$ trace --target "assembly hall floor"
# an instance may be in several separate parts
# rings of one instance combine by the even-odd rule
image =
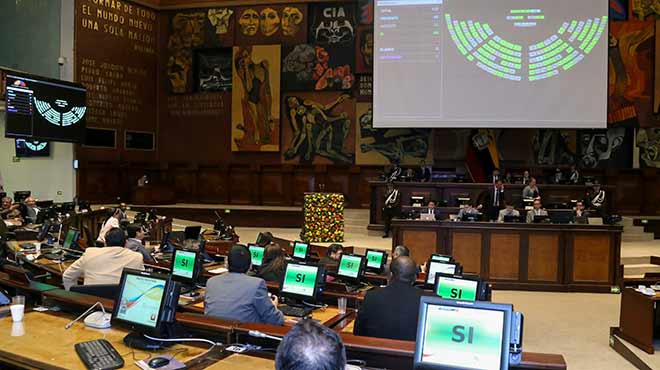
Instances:
[[[609,347],[609,328],[618,325],[620,301],[620,294],[560,293],[509,291],[495,290],[493,294],[493,302],[512,303],[515,309],[524,313],[524,351],[563,354],[570,370],[619,370],[636,369],[631,364]],[[381,233],[369,232],[366,228],[369,214],[368,210],[347,209],[345,213],[346,229],[344,245],[350,245],[360,248],[374,248],[391,250],[391,239],[381,237]],[[625,228],[622,246],[622,261],[642,260],[651,255],[660,255],[660,240],[654,240],[650,238],[626,237],[626,231],[630,235],[639,231]],[[236,229],[241,241],[246,243],[256,240],[257,234],[262,231],[270,231],[276,236],[284,239],[295,240],[299,239],[300,229],[270,229],[238,227]],[[640,357],[653,369],[660,369],[660,355],[648,355],[634,346],[628,345],[631,350]],[[182,229],[186,226],[200,224],[174,218],[173,229]],[[212,228],[212,225],[202,224],[203,227]]]

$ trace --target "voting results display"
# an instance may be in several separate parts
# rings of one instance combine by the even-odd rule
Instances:
[[[172,267],[172,275],[179,277],[188,279],[192,279],[194,275],[195,269],[195,265],[197,253],[195,252],[180,250],[176,250]]]
[[[318,266],[289,263],[287,266],[283,283],[281,288],[281,292],[301,296],[312,298],[315,294],[315,287],[319,270]]]
[[[342,255],[341,258],[338,270],[338,275],[344,277],[354,278],[358,278],[362,261],[362,257],[358,256],[346,255]]]
[[[436,305],[427,305],[422,341],[422,363],[435,364],[463,369],[500,370],[502,365],[503,337],[505,321],[505,315],[503,311]]]

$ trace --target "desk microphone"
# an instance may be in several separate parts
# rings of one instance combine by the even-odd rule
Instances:
[[[85,318],[84,323],[87,326],[94,328],[100,329],[109,328],[111,325],[111,314],[107,313],[106,312],[102,303],[97,302],[82,314],[72,321],[65,325],[65,330],[69,329],[77,322],[84,317],[98,305],[101,307],[102,312],[97,311],[90,314]]]
[[[250,330],[248,333],[250,336],[260,338],[266,338],[278,341],[282,341],[282,338],[280,337],[268,335],[259,331],[255,330]]]

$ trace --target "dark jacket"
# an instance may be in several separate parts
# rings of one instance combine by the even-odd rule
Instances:
[[[423,295],[423,291],[413,286],[397,282],[395,282],[386,287],[368,291],[358,313],[354,328],[355,335],[412,341],[416,341],[416,334],[420,299]]]

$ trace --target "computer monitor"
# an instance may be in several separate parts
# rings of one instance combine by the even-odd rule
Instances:
[[[308,243],[303,242],[299,241],[295,241],[293,247],[293,253],[292,257],[295,259],[304,261],[308,259],[310,255],[311,251],[311,249]]]
[[[159,337],[168,335],[168,324],[174,324],[179,294],[179,286],[169,276],[152,272],[124,269],[120,281],[118,294],[112,315],[112,321],[127,325],[135,332],[124,337],[124,342],[128,347],[146,350],[158,350],[169,344],[148,339],[141,334],[148,334]]]
[[[42,225],[40,230],[36,237],[37,241],[41,242],[42,241],[47,237],[49,230],[50,232],[51,225],[50,221],[45,221]]]
[[[483,300],[485,297],[485,292],[482,292],[482,284],[479,276],[473,275],[455,275],[436,273],[434,291],[437,296],[448,299],[474,301],[477,300]]]
[[[448,255],[436,254],[432,254],[430,258],[431,261],[449,262],[453,262],[453,257]]]
[[[364,273],[365,263],[365,258],[362,256],[350,254],[342,254],[340,260],[337,272],[337,276],[343,280],[349,282],[358,283],[362,277]]]
[[[175,249],[173,245],[169,242],[170,238],[171,232],[166,232],[163,237],[160,244],[160,252],[171,252]]]
[[[69,227],[68,231],[62,244],[62,248],[70,249],[77,246],[77,241],[79,237],[79,231],[73,227]]]
[[[533,223],[544,223],[549,222],[549,216],[547,215],[535,215],[533,219]]]
[[[374,271],[379,273],[383,271],[384,267],[387,262],[388,255],[386,251],[378,250],[368,249],[366,255],[366,266],[367,270]]]
[[[289,262],[286,266],[280,290],[280,295],[286,298],[311,302],[315,302],[321,294],[325,280],[325,270],[323,265],[320,265],[301,262]]]
[[[198,239],[199,236],[201,232],[201,226],[186,226],[184,230],[184,238],[187,239]]]
[[[434,286],[436,273],[440,273],[454,275],[459,275],[462,273],[462,269],[458,263],[437,261],[430,260],[427,264],[426,279],[426,284],[429,286]]]
[[[575,222],[575,218],[572,212],[566,212],[556,211],[558,212],[554,212],[550,215],[550,219],[551,223],[556,224],[567,224]]]
[[[503,217],[503,221],[506,223],[512,223],[521,222],[521,220],[522,220],[520,216],[512,215],[504,215]]]
[[[265,248],[261,246],[254,244],[248,244],[248,248],[250,252],[252,265],[256,267],[260,267],[262,264],[262,260],[263,262]]]
[[[198,251],[187,250],[183,249],[175,249],[172,258],[172,265],[171,274],[172,280],[190,285],[196,283],[198,280],[201,269],[202,260]]]
[[[488,302],[479,302],[448,300],[438,297],[426,296],[421,298],[417,332],[417,338],[414,359],[414,370],[454,369],[503,370],[509,370],[509,351],[511,331],[512,306],[508,304],[496,304]]]
[[[478,221],[482,221],[483,217],[484,216],[480,213],[469,213],[467,214],[463,214],[461,220],[464,221],[470,221],[474,222]]]

